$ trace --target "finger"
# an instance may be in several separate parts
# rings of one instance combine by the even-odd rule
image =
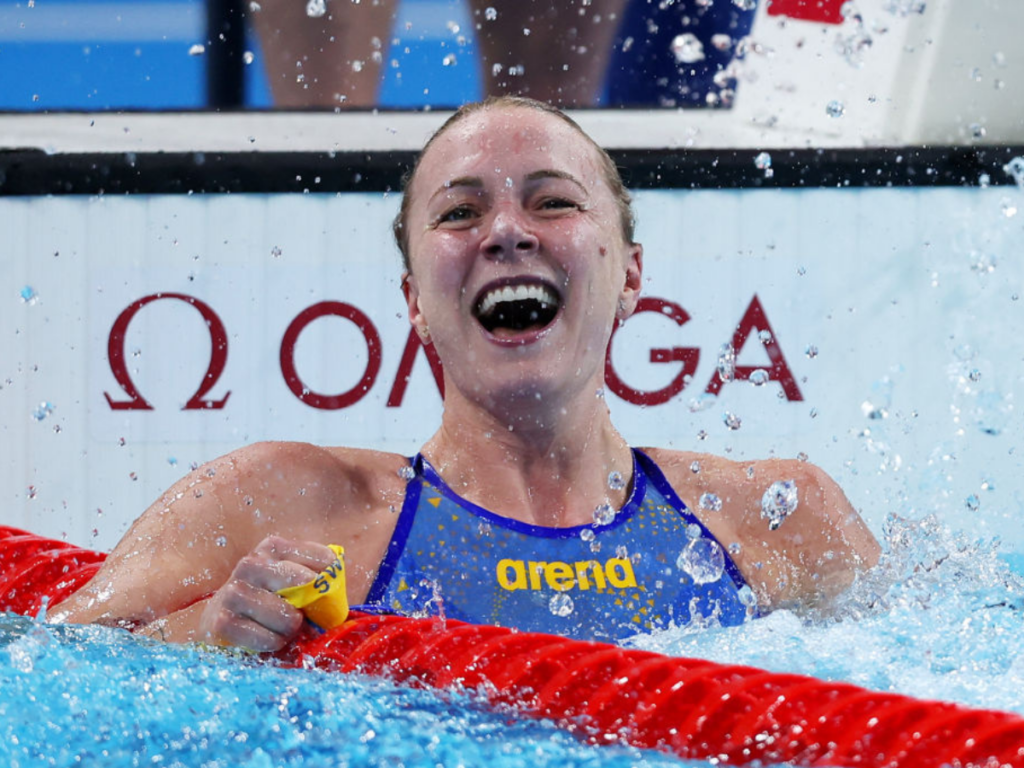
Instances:
[[[235,581],[223,590],[222,609],[232,614],[249,619],[286,639],[293,637],[301,628],[304,617],[303,613],[279,596],[246,582]]]
[[[235,646],[257,652],[271,652],[279,650],[287,644],[290,638],[278,634],[247,617],[235,616],[232,621],[226,622],[220,627],[215,640],[220,644]]]
[[[285,560],[280,561],[270,560],[254,556],[249,556],[239,561],[233,574],[234,579],[242,581],[269,592],[276,592],[284,588],[302,585],[315,579],[318,572],[301,564]]]
[[[254,552],[267,555],[270,559],[292,561],[318,572],[322,570],[335,561],[336,556],[330,548],[317,542],[299,541],[277,536],[268,536],[258,546]]]

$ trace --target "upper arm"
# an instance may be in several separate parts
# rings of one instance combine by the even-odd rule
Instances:
[[[820,468],[804,461],[771,459],[766,461],[738,462],[712,456],[670,451],[650,451],[676,490],[726,548],[764,607],[814,607],[831,599],[847,588],[858,574],[878,562],[880,551],[879,544],[836,482]],[[774,531],[761,513],[761,499],[773,482],[793,480],[797,488],[798,506]],[[715,493],[723,502],[721,512],[706,512],[693,503],[703,492]],[[690,465],[697,460],[700,472],[693,472]]]
[[[84,587],[61,604],[54,615],[61,620],[84,623],[105,619],[128,619],[149,621],[166,615],[219,588],[226,581],[236,563],[268,533],[278,506],[273,486],[260,470],[282,460],[273,444],[255,444],[205,464],[178,481],[144,512],[113,550],[96,576]]]
[[[878,542],[839,486],[825,471],[814,465],[797,461],[765,461],[758,471],[766,477],[755,489],[748,508],[757,510],[757,548],[762,552],[762,567],[755,570],[754,578],[770,607],[814,608],[827,603],[850,586],[858,574],[872,567],[878,562],[880,551]],[[794,480],[798,489],[798,507],[776,530],[770,530],[765,520],[760,517],[760,496],[774,480]]]

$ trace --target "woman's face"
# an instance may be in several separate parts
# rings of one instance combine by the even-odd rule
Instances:
[[[471,398],[542,398],[602,385],[605,350],[615,321],[631,314],[640,293],[641,248],[624,242],[617,204],[602,174],[597,151],[581,134],[556,116],[528,108],[485,109],[466,117],[435,140],[424,157],[411,187],[412,201],[407,221],[412,272],[405,287],[411,321],[436,347],[450,382]]]

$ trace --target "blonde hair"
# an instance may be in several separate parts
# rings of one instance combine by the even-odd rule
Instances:
[[[407,222],[411,201],[411,186],[422,160],[432,143],[453,126],[472,115],[490,109],[513,108],[531,109],[556,116],[574,129],[593,146],[597,153],[602,172],[617,204],[623,236],[626,243],[633,243],[635,228],[635,217],[632,207],[632,199],[623,182],[617,167],[607,152],[594,141],[573,119],[557,108],[543,102],[519,96],[494,96],[481,101],[463,105],[434,133],[426,143],[413,166],[405,176],[402,183],[403,193],[400,209],[394,220],[392,228],[396,243],[401,253],[405,270],[411,272]]]

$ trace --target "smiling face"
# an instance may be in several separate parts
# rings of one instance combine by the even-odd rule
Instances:
[[[556,115],[524,107],[491,107],[469,114],[436,138],[423,156],[408,193],[412,196],[407,221],[411,273],[405,285],[411,323],[436,345],[450,384],[471,398],[570,395],[585,387],[602,385],[605,350],[616,318],[623,319],[634,309],[640,286],[641,248],[625,241],[619,206],[605,178],[598,152],[579,131]]]

